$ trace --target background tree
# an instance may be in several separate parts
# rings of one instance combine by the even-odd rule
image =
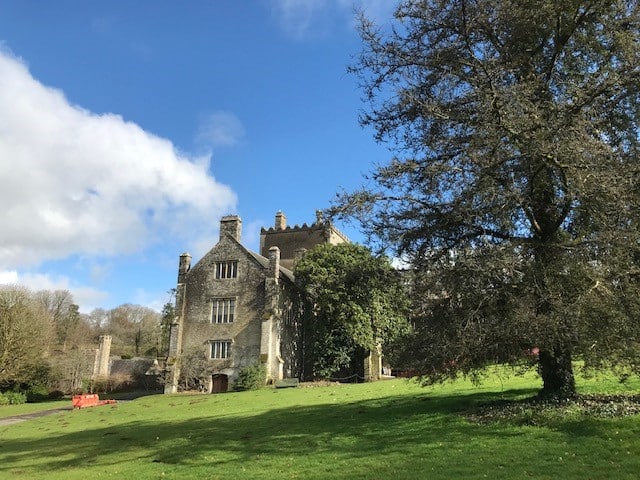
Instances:
[[[96,333],[100,332],[108,324],[109,316],[109,312],[102,308],[94,308],[89,314],[85,314],[84,317],[86,321]]]
[[[34,298],[49,315],[53,323],[55,330],[55,341],[58,347],[64,352],[67,348],[68,344],[75,346],[86,343],[90,341],[88,325],[82,318],[79,312],[79,307],[74,302],[72,294],[67,290],[41,290],[33,293]]]
[[[161,343],[161,314],[147,307],[129,304],[123,304],[109,311],[106,324],[101,331],[112,336],[112,354],[117,355],[148,356],[157,356]]]
[[[365,247],[353,244],[328,245],[323,243],[307,253],[297,264],[295,270],[296,281],[305,293],[306,311],[311,313],[305,321],[303,340],[305,356],[311,363],[311,373],[313,377],[327,378],[350,365],[353,360],[362,360],[362,354],[380,346],[384,348],[407,327],[406,316],[408,303],[405,297],[400,275],[391,266],[387,258],[374,256]]]
[[[176,316],[175,305],[175,299],[176,289],[172,288],[168,292],[170,296],[169,301],[164,304],[161,313],[161,335],[159,351],[159,356],[167,356],[169,351],[170,335],[171,324],[174,322]]]
[[[638,231],[639,199],[638,126],[640,75],[639,5],[637,1],[520,0],[407,0],[398,5],[395,28],[385,32],[363,18],[360,29],[365,48],[352,71],[359,76],[370,109],[362,117],[362,124],[375,127],[377,140],[388,142],[396,154],[391,162],[378,168],[362,190],[340,195],[331,213],[359,219],[371,238],[410,261],[415,269],[420,318],[409,354],[412,365],[434,380],[476,370],[495,361],[517,361],[523,351],[538,347],[543,394],[569,396],[576,393],[571,358],[579,353],[588,366],[599,367],[611,363],[638,367]]]
[[[28,290],[17,286],[0,286],[0,387],[11,387],[30,382],[46,363],[51,338],[53,334],[53,326],[50,318]]]

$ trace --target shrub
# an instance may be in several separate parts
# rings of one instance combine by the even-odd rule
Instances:
[[[29,403],[35,403],[44,401],[49,399],[48,395],[49,393],[47,387],[41,386],[33,386],[27,390],[26,395],[26,401]]]
[[[17,392],[7,391],[9,392],[0,393],[0,405],[13,405],[22,404],[26,403],[27,399],[27,395],[21,392]]]
[[[265,386],[266,378],[266,368],[264,364],[255,364],[257,365],[248,366],[243,368],[239,371],[238,378],[234,384],[234,390],[238,391],[251,390],[256,390]]]
[[[134,390],[136,386],[136,383],[131,375],[127,373],[121,373],[112,375],[108,379],[108,391],[113,392],[126,392]]]
[[[97,377],[88,381],[86,386],[86,390],[92,393],[128,392],[135,389],[135,383],[132,378],[131,375],[122,373],[123,374],[116,374],[105,377]]]
[[[59,390],[54,390],[48,393],[48,398],[51,400],[55,400],[63,398],[65,394],[64,393],[63,391]]]

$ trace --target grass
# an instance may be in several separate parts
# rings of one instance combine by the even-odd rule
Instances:
[[[519,399],[533,395],[540,385],[533,375],[509,379],[493,374],[479,388],[465,381],[427,388],[402,380],[365,384],[206,395],[147,396],[134,401],[58,414],[0,428],[0,478],[49,479],[123,478],[148,479],[444,479],[456,478],[615,479],[637,478],[640,467],[640,417],[594,418],[575,412],[548,415],[543,425],[531,426],[515,420],[481,424],[468,420],[469,409],[481,403],[502,399]],[[581,392],[640,391],[639,381],[623,385],[606,377],[580,381]]]
[[[71,401],[68,399],[60,399],[56,400],[34,403],[29,403],[18,405],[4,405],[0,406],[0,419],[1,419],[17,415],[29,414],[41,411],[69,407],[71,406]]]

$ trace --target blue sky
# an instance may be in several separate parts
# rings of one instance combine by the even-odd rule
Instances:
[[[363,183],[363,174],[390,157],[387,148],[374,142],[372,132],[359,127],[357,117],[363,106],[356,79],[345,71],[362,46],[354,26],[354,4],[383,24],[391,15],[393,0],[280,0],[112,1],[106,2],[3,0],[0,4],[0,202],[0,283],[21,283],[33,289],[70,289],[83,312],[132,302],[160,309],[175,282],[178,256],[186,250],[197,260],[217,242],[219,217],[236,213],[243,219],[243,244],[257,251],[260,227],[273,225],[275,212],[282,209],[290,224],[312,223],[317,209],[326,208],[340,188],[352,189]],[[361,240],[356,230],[339,225],[353,240]]]

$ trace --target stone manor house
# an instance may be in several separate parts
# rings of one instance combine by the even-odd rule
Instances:
[[[300,314],[294,310],[293,296],[297,292],[292,271],[296,262],[306,251],[321,243],[337,244],[350,241],[318,212],[313,225],[287,226],[285,214],[277,212],[274,227],[261,229],[259,254],[248,249],[241,244],[242,221],[238,216],[226,216],[221,219],[219,242],[192,267],[190,254],[186,253],[180,256],[176,294],[176,317],[171,329],[165,393],[177,392],[181,361],[191,352],[199,352],[206,356],[210,374],[207,387],[210,392],[223,392],[231,388],[241,368],[261,363],[265,365],[268,380],[272,382],[300,376],[299,331]]]

